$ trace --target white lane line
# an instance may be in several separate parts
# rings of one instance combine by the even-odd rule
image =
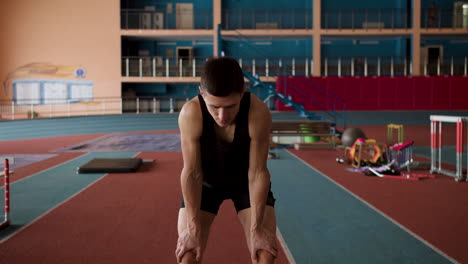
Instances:
[[[296,264],[296,262],[283,237],[278,227],[277,227],[276,231],[277,233],[277,237],[281,245],[284,250],[286,257],[289,263],[290,264]]]
[[[395,220],[378,209],[349,190],[334,180],[324,175],[327,175],[314,167],[290,151],[286,151],[291,155],[298,159],[304,164],[316,171],[318,171],[321,176],[337,185],[346,192],[366,205],[402,229],[414,237],[419,240],[424,244],[438,253],[444,257],[448,260],[453,263],[461,263],[449,256],[441,250],[410,230],[405,227]]]

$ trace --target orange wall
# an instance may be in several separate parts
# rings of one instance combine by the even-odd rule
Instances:
[[[121,93],[120,72],[121,45],[120,36],[120,7],[119,0],[82,0],[78,1],[66,0],[0,0],[0,79],[3,84],[8,74],[27,64],[34,63],[49,63],[55,65],[78,66],[84,67],[86,71],[86,79],[75,79],[73,75],[66,78],[51,77],[55,79],[94,81],[94,97],[120,97]],[[11,98],[11,87],[7,88],[7,94],[3,86],[0,90],[0,99]],[[33,76],[44,79],[51,76]]]

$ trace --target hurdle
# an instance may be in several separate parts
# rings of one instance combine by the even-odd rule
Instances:
[[[463,124],[468,122],[468,117],[452,116],[432,115],[430,116],[431,126],[431,166],[430,173],[438,173],[454,177],[457,182],[463,180],[463,128]],[[442,169],[442,162],[441,158],[442,154],[442,122],[452,123],[456,123],[456,170],[455,172],[444,169]],[[466,178],[468,181],[468,172]],[[468,144],[468,137],[467,142]],[[468,162],[467,165],[468,168]]]
[[[0,230],[5,228],[9,226],[10,222],[10,209],[9,180],[9,160],[5,158],[4,165],[4,215],[4,220],[0,225]]]
[[[398,137],[398,141],[396,143],[403,143],[404,141],[404,128],[402,124],[388,124],[387,127],[387,142],[390,146],[390,144],[394,144],[395,142],[393,142],[393,134],[394,130],[397,130]]]

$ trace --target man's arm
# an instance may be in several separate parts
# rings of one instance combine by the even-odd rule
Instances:
[[[257,250],[262,249],[269,251],[274,256],[276,256],[276,238],[265,229],[263,225],[266,200],[270,189],[270,175],[267,166],[267,162],[271,124],[271,115],[265,104],[255,96],[252,96],[251,110],[249,116],[249,134],[251,138],[250,149],[249,172],[248,170],[250,199],[251,209],[251,227],[252,254],[253,259],[257,260]]]
[[[184,234],[185,237],[179,237],[179,241],[183,241],[188,245],[183,245],[179,252],[181,258],[188,250],[195,250],[198,258],[201,253],[200,215],[199,214],[200,210],[202,183],[203,178],[201,166],[201,161],[200,144],[199,140],[202,132],[202,118],[199,106],[193,99],[185,104],[179,116],[179,125],[181,137],[181,143],[183,159],[183,168],[181,174],[181,186],[185,205],[187,225]],[[191,248],[194,242],[196,248]]]

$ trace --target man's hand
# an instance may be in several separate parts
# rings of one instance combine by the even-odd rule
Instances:
[[[202,243],[200,233],[195,231],[195,230],[187,228],[180,235],[178,239],[176,251],[176,257],[179,264],[185,254],[186,253],[191,251],[195,254],[196,258],[196,261],[199,262],[201,258],[202,252]]]
[[[258,256],[259,250],[264,250],[270,253],[276,258],[277,254],[276,238],[274,233],[267,229],[263,227],[259,227],[251,229],[251,257],[254,263],[258,262]]]

